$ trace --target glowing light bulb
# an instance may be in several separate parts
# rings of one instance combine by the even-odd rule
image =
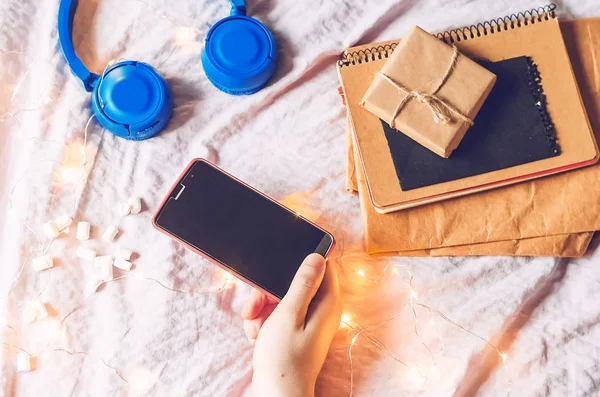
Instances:
[[[435,364],[433,364],[426,375],[427,378],[431,378],[433,380],[438,380],[441,378],[440,374],[441,376],[440,372]]]
[[[153,373],[146,369],[141,367],[137,367],[130,371],[127,377],[128,381],[129,390],[133,396],[140,396],[146,393],[152,386],[155,382],[155,377]]]
[[[182,42],[191,41],[195,40],[196,36],[196,32],[194,28],[190,27],[180,27],[177,31],[175,35],[175,41],[178,42]]]
[[[409,378],[413,381],[416,382],[421,381],[425,378],[421,373],[418,368],[414,367],[411,367],[408,371]]]
[[[364,270],[361,269],[357,271],[357,274],[362,277],[365,277],[365,273]]]
[[[77,167],[62,167],[60,174],[61,180],[66,183],[74,183],[78,181],[81,176],[81,170]]]
[[[348,326],[350,321],[351,321],[351,316],[346,313],[343,313],[341,317],[340,327],[347,326]]]
[[[354,345],[356,342],[360,334],[358,333],[352,338],[351,345]]]
[[[412,299],[417,300],[418,297],[416,292],[415,291],[411,289],[410,295]]]
[[[504,362],[506,362],[507,356],[506,354],[502,353],[499,354],[503,361]]]

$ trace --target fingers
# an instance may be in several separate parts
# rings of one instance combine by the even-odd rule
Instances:
[[[253,289],[242,311],[241,315],[244,320],[251,320],[258,316],[266,305],[268,301],[267,296],[258,290]]]
[[[328,263],[325,272],[321,285],[309,308],[306,320],[306,328],[319,331],[326,329],[333,335],[339,327],[341,312],[341,304],[338,280],[336,268],[333,263]]]
[[[292,311],[296,317],[298,324],[304,324],[308,308],[312,300],[315,296],[320,286],[324,276],[326,267],[325,260],[321,255],[313,253],[308,256],[300,266],[295,276],[287,293],[281,302],[281,305]]]
[[[260,331],[264,323],[269,317],[275,309],[278,303],[268,303],[263,309],[256,317],[250,320],[246,319],[244,321],[244,330],[246,335],[248,339],[252,342],[257,338]]]
[[[277,301],[258,290],[253,289],[241,313],[244,320],[244,330],[248,338],[251,342],[256,339],[261,328],[265,321],[271,314],[277,305]]]

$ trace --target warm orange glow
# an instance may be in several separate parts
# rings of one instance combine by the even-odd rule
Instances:
[[[153,385],[156,382],[155,375],[147,369],[142,367],[138,367],[130,371],[125,374],[125,378],[127,379],[131,395],[136,396],[140,396],[145,394]]]
[[[73,184],[77,182],[80,178],[82,173],[81,169],[77,167],[61,167],[59,171],[59,181],[65,183],[69,184]]]
[[[197,34],[195,29],[191,27],[180,27],[175,34],[175,42],[178,43],[190,41],[192,41],[196,39]]]
[[[411,380],[414,381],[419,381],[423,379],[424,378],[416,367],[413,367],[408,370],[408,374]]]
[[[233,284],[235,282],[235,278],[230,274],[229,273],[225,273],[224,280],[225,278],[225,283],[229,285]]]
[[[357,271],[357,274],[362,277],[365,277],[365,273],[364,270],[361,269]]]
[[[348,314],[347,313],[343,313],[341,317],[340,326],[341,327],[348,327],[350,323],[351,319],[351,316]]]

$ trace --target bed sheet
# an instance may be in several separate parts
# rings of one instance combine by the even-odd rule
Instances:
[[[231,97],[216,90],[204,76],[199,59],[202,39],[212,24],[229,12],[227,1],[201,0],[80,0],[73,33],[77,52],[89,68],[100,73],[111,59],[132,59],[150,62],[170,81],[176,99],[173,118],[165,132],[145,142],[130,142],[115,137],[91,121],[85,140],[85,126],[90,116],[90,98],[69,71],[57,46],[56,15],[59,1],[3,0],[0,4],[0,156],[0,339],[4,344],[0,358],[0,396],[251,396],[252,348],[245,339],[239,314],[250,288],[236,282],[225,285],[225,273],[153,230],[150,218],[172,182],[191,158],[204,157],[332,231],[339,243],[331,259],[339,269],[345,311],[352,327],[340,327],[318,382],[317,396],[349,396],[351,373],[349,346],[358,329],[375,326],[356,340],[352,350],[353,396],[594,396],[600,386],[600,283],[598,238],[584,258],[570,261],[545,258],[413,258],[369,257],[364,252],[359,204],[345,189],[345,110],[338,95],[335,61],[345,47],[399,37],[414,23],[434,32],[459,27],[538,6],[526,0],[412,0],[248,1],[248,11],[272,29],[280,46],[281,63],[270,87],[251,97]],[[90,294],[94,266],[77,258],[74,231],[50,244],[41,231],[43,222],[66,214],[93,224],[92,239],[84,244],[110,255],[119,245],[135,251],[133,275],[102,286],[96,294]],[[416,336],[414,314],[405,308],[409,294],[406,268],[414,275],[412,287],[421,301],[442,313],[463,329],[422,308],[417,309],[420,333]],[[563,14],[575,17],[600,16],[596,0],[564,0],[558,5]],[[29,325],[22,322],[23,305],[36,297],[48,303],[49,318]],[[31,257],[45,250],[56,259],[56,268],[38,274],[31,269]],[[118,216],[118,204],[133,196],[143,197],[143,212],[123,218]],[[19,347],[36,356],[34,372],[18,373],[14,368]],[[114,244],[103,243],[98,236],[110,224],[117,224],[121,232]],[[495,353],[479,336],[501,346],[508,359],[503,366]],[[394,358],[430,374],[426,380]],[[85,173],[80,167],[85,152]]]

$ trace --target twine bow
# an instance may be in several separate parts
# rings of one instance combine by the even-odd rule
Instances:
[[[414,90],[410,90],[397,82],[382,72],[376,74],[395,87],[399,91],[405,94],[403,100],[399,103],[394,112],[389,123],[390,127],[395,128],[395,119],[410,99],[414,98],[423,104],[428,106],[433,116],[435,122],[447,125],[453,121],[451,114],[454,113],[464,122],[470,126],[474,125],[474,121],[464,114],[458,109],[440,98],[436,95],[446,82],[456,65],[459,53],[456,47],[452,45],[453,51],[452,59],[443,77],[435,89],[430,93],[425,93]]]

